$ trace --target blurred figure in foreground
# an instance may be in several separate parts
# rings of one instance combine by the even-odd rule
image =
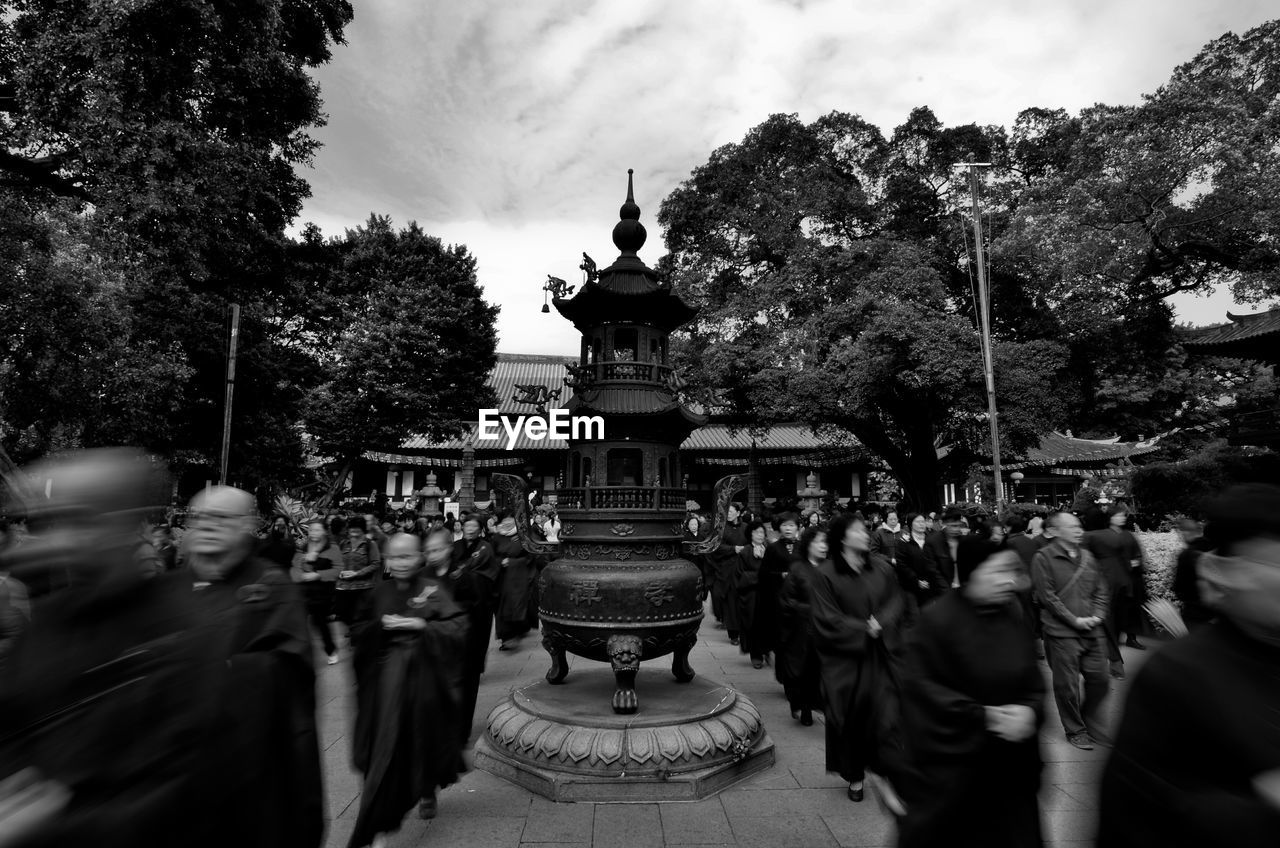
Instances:
[[[1026,613],[1018,597],[1030,583],[1016,551],[998,551],[970,571],[964,559],[958,561],[962,586],[924,610],[909,642],[903,686],[903,731],[909,765],[899,786],[907,812],[900,820],[900,848],[941,845],[980,848],[1032,848],[1042,844],[1037,795],[1042,765],[1036,732],[1044,717],[1046,686],[1036,661],[1032,637],[1023,620]]]
[[[215,724],[202,767],[206,778],[200,807],[211,812],[208,833],[214,845],[311,848],[322,843],[324,823],[318,736],[316,731],[313,656],[304,599],[288,574],[274,563],[255,556],[257,519],[253,495],[235,488],[222,486],[206,490],[191,500],[187,551],[195,590],[190,599],[193,636],[212,663],[207,677]]]
[[[93,450],[34,467],[29,473],[50,485],[51,497],[28,505],[42,532],[21,549],[8,551],[7,560],[32,574],[56,574],[63,587],[39,599],[28,629],[14,642],[0,675],[0,845],[59,848],[199,844],[201,745],[210,727],[206,682],[212,666],[196,649],[199,643],[186,637],[190,584],[176,573],[149,577],[137,566],[139,516],[156,503],[161,472],[138,450]]]
[[[1174,848],[1210,845],[1256,848],[1275,846],[1280,838],[1280,680],[1280,486],[1253,484],[1228,489],[1210,508],[1205,532],[1215,552],[1202,554],[1197,565],[1205,603],[1219,618],[1156,652],[1133,680],[1111,758],[1102,777],[1099,848]]]
[[[406,812],[417,803],[422,819],[434,818],[437,807],[435,790],[452,784],[462,769],[462,739],[457,729],[462,701],[463,660],[468,619],[442,581],[449,562],[440,556],[435,568],[424,569],[417,535],[398,534],[390,538],[384,555],[392,577],[378,585],[366,602],[371,606],[358,619],[354,638],[358,704],[353,745],[355,767],[365,775],[359,811],[349,848],[384,844],[383,834],[397,831]],[[434,533],[443,545],[452,539],[442,528]]]
[[[308,616],[314,628],[319,632],[329,665],[338,664],[338,651],[329,625],[334,601],[334,587],[338,574],[344,569],[344,559],[341,550],[332,543],[322,518],[314,517],[306,524],[307,538],[304,547],[294,553],[290,573],[294,582],[300,585],[305,599]]]

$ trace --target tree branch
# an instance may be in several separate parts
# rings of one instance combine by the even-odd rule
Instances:
[[[61,197],[73,198],[88,202],[93,202],[93,197],[88,191],[74,181],[53,173],[52,168],[58,162],[58,157],[43,157],[37,160],[28,159],[0,149],[0,172],[6,172],[22,178],[25,185],[44,188]]]

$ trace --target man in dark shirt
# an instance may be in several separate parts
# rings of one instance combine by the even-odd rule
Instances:
[[[1099,848],[1188,848],[1215,844],[1235,848],[1272,848],[1280,835],[1280,679],[1280,487],[1253,483],[1228,490],[1210,507],[1206,534],[1215,551],[1203,554],[1197,566],[1206,604],[1219,618],[1156,652],[1135,676],[1101,787]]]
[[[964,517],[958,510],[948,509],[942,517],[943,529],[940,533],[931,534],[926,541],[925,550],[926,558],[943,577],[948,587],[956,588],[959,584],[956,562],[961,537],[967,532],[967,526]]]

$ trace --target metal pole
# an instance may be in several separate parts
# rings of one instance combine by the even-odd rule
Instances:
[[[988,284],[986,273],[985,255],[982,234],[977,163],[968,163],[969,170],[978,277],[979,305],[979,321],[982,345],[991,437],[994,486],[997,514],[1003,510],[1004,496],[1002,484],[999,434],[990,331],[990,314]]]
[[[231,306],[231,325],[229,351],[225,391],[223,433],[222,439],[219,482],[223,485],[227,485],[227,472],[229,459],[230,441],[230,435],[235,377],[235,373],[240,315],[240,306],[234,302]]]

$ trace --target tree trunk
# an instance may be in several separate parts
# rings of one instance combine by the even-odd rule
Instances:
[[[351,472],[357,457],[350,456],[343,459],[339,471],[325,493],[316,503],[313,508],[315,512],[319,513],[330,507],[339,492],[341,487]]]

